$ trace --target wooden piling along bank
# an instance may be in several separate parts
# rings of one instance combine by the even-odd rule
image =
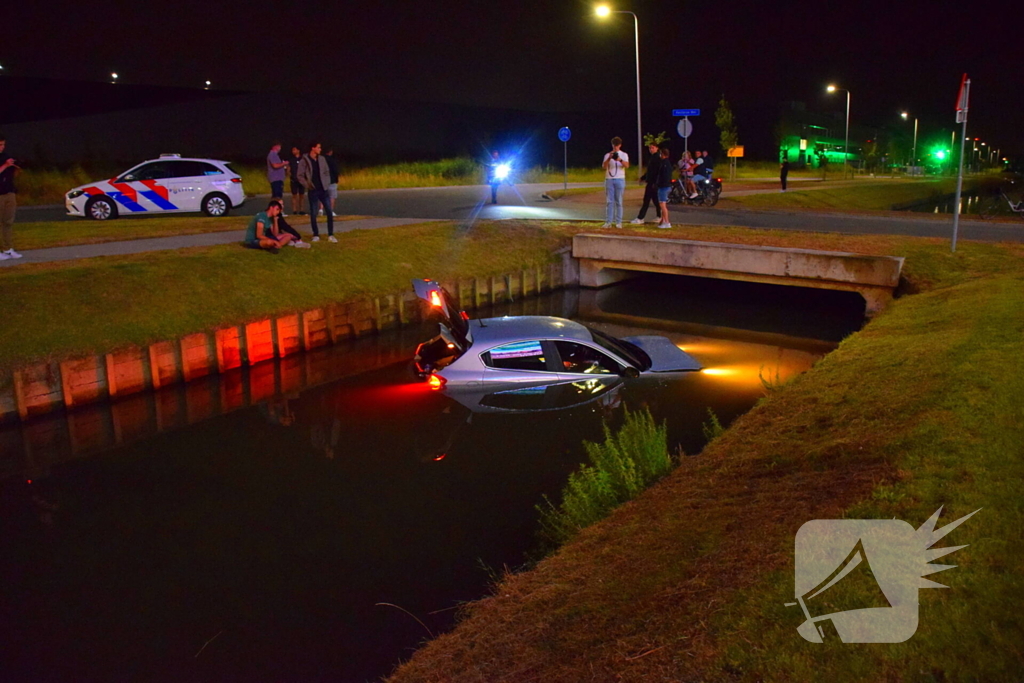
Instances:
[[[18,367],[7,378],[0,378],[0,421],[26,420],[64,408],[71,409],[100,401],[111,400],[227,372],[244,365],[253,366],[266,361],[422,321],[424,310],[411,289],[394,294],[351,301],[206,332],[193,333],[176,340],[156,342],[145,348],[132,347],[109,353]],[[577,275],[567,251],[563,251],[561,262],[494,277],[460,279],[441,283],[458,299],[462,307],[468,309],[541,293],[576,283]]]

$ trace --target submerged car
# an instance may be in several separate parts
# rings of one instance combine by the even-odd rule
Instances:
[[[167,154],[137,165],[114,178],[77,187],[67,192],[65,204],[68,215],[85,217],[95,220],[107,220],[116,218],[123,213],[135,214],[181,212],[201,212],[214,217],[226,216],[231,209],[241,206],[246,199],[240,175],[231,168],[228,162],[210,159],[184,158],[176,154]]]
[[[440,318],[438,336],[418,346],[415,357],[416,372],[436,387],[469,388],[502,383],[509,384],[522,383],[545,384],[605,376],[637,377],[641,375],[699,371],[700,363],[663,336],[638,336],[619,339],[578,322],[551,316],[510,316],[473,320],[456,306],[450,294],[435,281],[417,279],[412,282],[417,296],[428,303]]]

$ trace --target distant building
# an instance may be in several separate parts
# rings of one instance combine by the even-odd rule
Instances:
[[[805,103],[793,101],[782,106],[775,134],[779,152],[779,162],[788,159],[793,168],[819,168],[824,161],[831,165],[844,163],[845,114],[824,114],[808,112]],[[860,141],[866,137],[861,127],[852,127],[850,131],[850,146],[848,159],[851,165],[859,167],[863,161],[864,149]]]

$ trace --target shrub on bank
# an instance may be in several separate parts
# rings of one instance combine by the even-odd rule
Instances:
[[[585,442],[586,451],[591,464],[583,466],[571,475],[563,490],[561,503],[556,507],[545,495],[544,503],[536,506],[540,515],[541,533],[546,541],[560,545],[586,527],[606,517],[611,510],[636,496],[671,470],[675,462],[668,450],[666,424],[656,424],[650,412],[646,408],[636,414],[627,412],[623,426],[614,435],[606,423],[604,427],[605,440],[601,443]]]

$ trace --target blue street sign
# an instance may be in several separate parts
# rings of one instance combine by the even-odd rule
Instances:
[[[571,137],[571,130],[567,127],[562,127],[558,132],[558,136],[559,140],[563,142],[567,142]]]
[[[676,109],[672,110],[672,117],[677,117],[700,116],[700,109]]]

